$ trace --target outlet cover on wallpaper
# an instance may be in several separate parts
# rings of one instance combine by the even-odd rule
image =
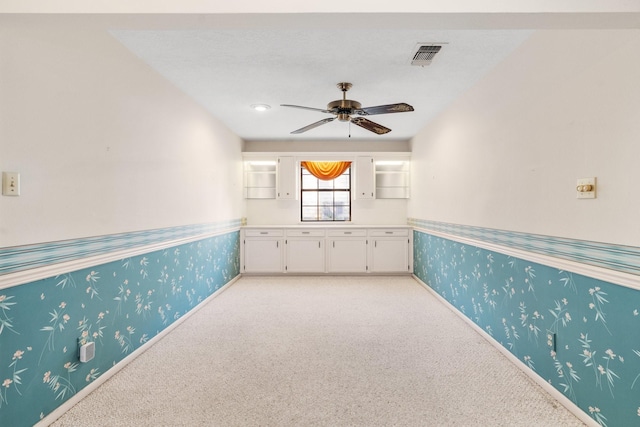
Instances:
[[[83,363],[85,363],[91,361],[95,356],[95,344],[94,342],[91,342],[80,345],[79,350],[79,361]]]

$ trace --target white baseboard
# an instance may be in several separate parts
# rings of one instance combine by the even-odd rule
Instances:
[[[37,423],[34,427],[44,427],[48,426],[54,422],[75,405],[108,380],[139,356],[172,331],[178,326],[227,289],[242,276],[238,275],[226,284],[204,300],[187,313],[178,319],[147,342],[119,362],[91,383],[85,387]]]
[[[413,275],[414,279],[446,306],[469,325],[516,366],[574,415],[588,426],[593,427],[599,427],[599,424],[573,402],[558,390],[533,371],[523,362],[510,352],[490,335],[470,319],[463,314],[454,306],[421,280],[417,276]]]

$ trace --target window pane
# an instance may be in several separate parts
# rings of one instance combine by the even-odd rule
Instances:
[[[347,175],[343,174],[335,179],[334,182],[334,188],[337,189],[349,189],[349,175]]]
[[[319,200],[319,204],[323,206],[332,206],[333,204],[333,192],[319,192],[318,194]]]
[[[348,206],[336,206],[335,211],[335,220],[343,221],[347,221],[350,219],[350,215],[349,208]]]
[[[343,191],[339,192],[334,192],[335,198],[335,204],[338,205],[348,206],[350,201],[350,197],[349,192]]]
[[[314,189],[318,188],[317,185],[318,179],[313,176],[309,174],[303,174],[302,179],[302,188],[305,189]]]
[[[317,213],[318,215],[317,207],[313,206],[314,207],[303,207],[302,210],[302,220],[305,221],[314,221],[318,220]]]
[[[321,207],[319,212],[320,216],[319,220],[324,221],[328,221],[333,219],[333,207],[329,206],[323,206],[325,207]]]
[[[312,206],[318,205],[318,192],[316,191],[303,191],[302,194],[302,205],[305,206],[314,205]]]
[[[328,180],[330,181],[322,180],[318,180],[318,188],[323,189],[333,189],[333,184],[335,180]]]

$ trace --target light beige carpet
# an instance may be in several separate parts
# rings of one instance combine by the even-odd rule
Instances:
[[[472,329],[410,277],[304,277],[286,276],[282,277],[243,277],[59,419],[53,426],[447,426],[579,426],[583,424],[532,381]]]

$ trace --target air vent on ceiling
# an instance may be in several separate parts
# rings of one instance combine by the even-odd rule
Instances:
[[[410,65],[421,66],[425,66],[430,65],[433,60],[435,56],[440,50],[443,47],[439,45],[418,45],[418,48],[414,55]]]

